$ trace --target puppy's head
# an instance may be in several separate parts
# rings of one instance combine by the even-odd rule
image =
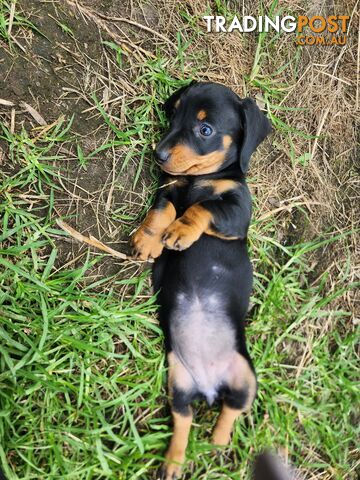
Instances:
[[[271,124],[257,106],[254,100],[247,98],[242,100],[228,88],[222,85],[213,83],[195,83],[176,92],[167,100],[164,106],[165,112],[170,122],[170,129],[159,143],[156,149],[159,164],[164,171],[173,175],[199,175],[211,173],[221,170],[233,163],[238,162],[242,172],[246,173],[251,155],[257,147],[271,131]]]

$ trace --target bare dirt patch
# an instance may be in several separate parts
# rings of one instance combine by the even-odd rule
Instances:
[[[204,11],[203,2],[171,2],[153,1],[146,4],[120,1],[44,2],[40,5],[24,0],[18,3],[23,13],[44,35],[21,29],[15,32],[25,50],[3,48],[0,66],[3,73],[0,83],[1,97],[16,104],[15,129],[38,125],[20,106],[23,101],[32,106],[50,124],[63,116],[67,119],[73,118],[71,129],[72,139],[60,162],[55,162],[63,176],[61,191],[56,198],[56,214],[70,217],[74,227],[85,234],[91,234],[119,249],[129,252],[126,241],[141,214],[150,184],[149,170],[152,160],[150,138],[148,152],[137,184],[134,189],[133,178],[136,173],[138,158],[133,156],[124,171],[122,166],[133,145],[106,149],[93,156],[84,166],[79,165],[79,145],[84,158],[113,137],[99,112],[96,101],[119,131],[126,127],[128,101],[152,90],[151,81],[147,87],[135,85],[146,63],[155,59],[161,48],[164,56],[175,57],[178,39],[176,31],[181,30],[184,43],[190,42],[183,60],[183,73],[169,65],[170,72],[175,78],[186,77],[222,82],[233,88],[242,96],[253,95],[263,102],[262,84],[279,99],[279,109],[272,112],[286,125],[285,130],[278,129],[253,160],[250,183],[256,196],[260,214],[268,215],[271,210],[280,222],[275,233],[277,239],[287,245],[310,239],[329,231],[355,230],[359,220],[358,184],[355,158],[356,88],[355,84],[356,42],[356,16],[349,3],[346,11],[352,18],[347,47],[295,47],[287,36],[262,51],[253,35],[241,36],[236,33],[198,35],[206,27],[199,20]],[[346,255],[355,248],[354,235],[343,241],[343,250],[325,254],[332,271],[340,273]],[[81,256],[86,250],[77,243],[58,240],[64,264]],[[324,269],[323,255],[316,253],[313,261],[315,272]],[[321,14],[338,13],[340,6],[333,11],[322,5]],[[118,268],[110,260],[111,268],[104,267],[104,273],[114,273]],[[257,47],[264,58],[256,64]],[[149,121],[157,120],[153,112],[149,112]],[[289,13],[296,13],[296,8],[288,4]],[[287,60],[291,66],[279,72]],[[10,111],[5,108],[4,112],[10,122]],[[121,49],[114,55],[114,45]]]

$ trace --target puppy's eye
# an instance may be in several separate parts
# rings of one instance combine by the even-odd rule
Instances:
[[[213,129],[208,124],[204,123],[200,125],[200,134],[204,136],[209,136],[213,133]]]

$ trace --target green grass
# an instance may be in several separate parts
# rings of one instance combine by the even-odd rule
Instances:
[[[0,173],[0,462],[9,479],[129,480],[154,478],[171,434],[171,422],[166,402],[166,367],[164,361],[162,334],[156,320],[156,297],[149,295],[149,271],[122,279],[93,277],[93,266],[102,259],[89,253],[81,268],[61,268],[55,238],[63,234],[54,224],[54,201],[59,189],[54,161],[61,159],[56,148],[70,141],[71,121],[61,120],[42,136],[25,130],[12,135],[4,124],[0,139],[7,147],[15,173]],[[357,424],[356,417],[357,379],[356,329],[349,321],[349,313],[338,307],[337,299],[355,285],[348,285],[346,267],[335,287],[329,288],[328,273],[315,274],[308,255],[317,250],[336,245],[343,237],[330,232],[316,240],[287,247],[276,241],[277,220],[256,221],[259,213],[255,197],[255,211],[249,237],[255,272],[253,303],[247,331],[248,344],[259,376],[259,394],[251,414],[237,422],[230,450],[219,457],[208,442],[217,411],[198,404],[191,434],[185,473],[195,479],[246,479],[254,453],[266,448],[286,449],[293,465],[325,479],[355,479]],[[128,147],[120,174],[126,175],[131,160],[139,161],[133,181],[137,185],[151,150],[151,143],[159,138],[158,124],[166,125],[160,103],[173,91],[186,83],[190,73],[184,69],[184,56],[189,46],[178,39],[178,55],[170,60],[159,57],[143,64],[137,80],[139,95],[126,103],[126,129],[121,130],[93,97],[112,137],[87,156],[78,145],[79,167],[84,168],[110,147]],[[281,87],[275,77],[267,90],[260,63],[256,63],[249,84],[259,87],[275,110],[276,93]],[[126,54],[109,41],[106,45],[121,67],[127,61]],[[269,47],[262,37],[257,59],[262,59],[261,50]],[[152,166],[149,170],[154,187],[157,172]],[[129,220],[126,211],[120,211],[117,218]],[[151,202],[150,194],[139,215],[143,213]],[[136,226],[140,219],[134,216],[130,218]]]
[[[110,291],[101,294],[101,283],[108,279],[95,280],[87,273],[94,262],[89,256],[82,268],[71,270],[56,268],[57,250],[52,238],[57,231],[50,218],[54,187],[51,148],[56,142],[65,140],[68,126],[60,123],[40,142],[34,142],[26,132],[12,136],[5,128],[2,137],[8,144],[13,160],[20,169],[16,175],[2,178],[0,284],[1,347],[0,376],[0,459],[9,479],[21,478],[32,479],[58,478],[81,479],[149,478],[156,471],[170,435],[170,420],[165,404],[165,369],[161,333],[154,317],[156,309],[155,298],[138,300],[139,295],[147,292],[148,272],[130,280],[114,281]],[[237,424],[233,440],[234,459],[216,459],[207,440],[216,414],[200,405],[187,456],[194,461],[192,478],[238,478],[238,473],[248,471],[249,453],[267,447],[286,448],[296,465],[309,470],[332,472],[332,478],[355,478],[351,472],[354,443],[356,384],[355,332],[348,329],[346,312],[329,308],[331,303],[342,292],[347,278],[340,278],[336,291],[327,292],[325,274],[312,285],[306,281],[309,270],[305,254],[337,238],[288,247],[276,243],[270,235],[274,225],[269,222],[254,222],[250,236],[256,274],[253,311],[248,329],[249,346],[259,375],[259,396],[251,415]],[[40,197],[37,205],[30,213],[21,194],[30,187]],[[121,301],[115,291],[119,283],[128,284],[128,294]],[[309,354],[302,369],[298,370],[298,362],[307,347]],[[318,460],[309,454],[312,450],[318,453]]]
[[[288,107],[284,104],[284,100],[289,90],[293,85],[288,83],[284,78],[284,73],[290,71],[292,80],[299,78],[299,64],[302,52],[301,49],[295,49],[290,56],[287,51],[279,50],[279,44],[286,33],[282,32],[269,32],[262,32],[258,34],[256,50],[254,56],[252,68],[250,73],[246,78],[249,86],[260,90],[262,99],[266,108],[267,114],[272,123],[273,127],[282,134],[282,140],[283,144],[278,146],[281,150],[285,150],[292,162],[293,167],[298,164],[306,166],[311,157],[311,153],[306,151],[299,156],[296,155],[294,143],[300,137],[306,140],[314,140],[316,137],[296,128],[290,126],[287,121],[286,112],[307,111],[308,109],[304,107]],[[294,15],[294,11],[285,11],[283,6],[279,6],[279,0],[272,0],[267,10],[261,5],[260,12],[261,15],[267,15],[273,19],[277,16]],[[285,56],[286,61],[282,61]],[[288,49],[287,45],[284,49]]]
[[[17,0],[1,0],[0,5],[0,39],[2,39],[7,43],[11,50],[14,48],[15,43],[19,48],[23,50],[22,44],[21,46],[14,37],[14,31],[19,31],[19,29],[27,29],[37,33],[43,36],[43,35],[37,27],[20,13],[17,4]],[[15,8],[13,17],[12,22],[12,27],[10,33],[9,30],[11,14],[11,8],[12,4],[15,4]]]
[[[135,82],[136,89],[141,92],[138,96],[130,98],[126,103],[126,130],[119,130],[114,121],[121,121],[114,115],[112,121],[95,97],[94,100],[107,125],[113,131],[114,139],[90,154],[90,158],[98,154],[98,152],[114,146],[132,145],[122,163],[121,172],[126,171],[130,161],[135,158],[137,165],[132,187],[136,188],[140,175],[143,170],[145,159],[152,156],[151,144],[159,140],[159,132],[153,128],[156,122],[164,127],[166,123],[165,116],[161,106],[164,100],[175,90],[190,83],[193,72],[184,72],[184,56],[191,42],[183,43],[179,34],[177,55],[170,60],[162,57],[160,51],[156,59],[149,60],[140,66],[140,73]],[[121,69],[123,51],[110,42],[103,42],[107,47],[116,52],[116,59]],[[173,69],[180,73],[181,77],[177,79],[170,73]],[[150,170],[152,177],[156,181],[157,175],[153,166]]]

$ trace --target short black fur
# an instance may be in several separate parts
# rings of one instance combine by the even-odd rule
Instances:
[[[194,376],[191,387],[181,387],[177,378],[172,378],[170,384],[173,414],[191,415],[190,403],[203,394],[210,404],[218,396],[228,408],[240,411],[248,409],[256,393],[255,371],[246,347],[244,322],[248,309],[252,285],[252,269],[247,250],[247,234],[251,218],[251,198],[245,179],[251,155],[271,130],[270,122],[251,99],[242,100],[233,92],[222,85],[209,83],[195,83],[176,92],[166,101],[165,110],[170,122],[170,128],[157,146],[158,162],[163,171],[153,207],[134,237],[134,245],[140,258],[145,259],[154,251],[156,255],[153,271],[153,284],[158,297],[160,323],[164,332],[167,355],[175,354],[186,375]],[[197,356],[189,358],[192,342],[195,353],[198,345],[210,366],[222,361],[222,352],[212,359],[212,349],[216,350],[217,339],[198,331],[196,323],[196,314],[213,331],[226,335],[226,341],[242,360],[239,364],[244,368],[244,380],[239,372],[240,383],[230,382],[226,371],[223,378],[217,378],[214,395],[197,386],[196,368]],[[181,461],[181,457],[173,456],[174,449],[170,447],[167,455],[168,461]],[[164,468],[168,478],[172,478],[171,469]],[[212,338],[207,352],[206,338]],[[149,248],[149,242],[154,242],[155,248]],[[193,328],[195,332],[187,332],[186,328]],[[203,136],[204,125],[208,135]],[[178,437],[174,434],[172,446]],[[176,235],[177,241],[170,241]],[[188,356],[184,360],[183,351]]]
[[[175,103],[185,104],[197,100],[196,110],[204,109],[208,115],[214,107],[213,118],[217,120],[220,132],[231,134],[234,139],[232,148],[219,171],[204,175],[176,177],[178,184],[173,185],[168,174],[162,174],[153,208],[160,208],[169,201],[175,206],[177,218],[181,217],[191,205],[200,204],[213,215],[212,226],[215,232],[236,240],[229,240],[203,234],[189,249],[179,252],[165,249],[153,266],[153,283],[155,291],[159,292],[158,297],[160,322],[165,334],[166,352],[172,352],[172,340],[168,324],[175,301],[176,293],[186,284],[189,289],[194,291],[211,283],[211,266],[215,258],[222,263],[225,273],[216,288],[221,290],[228,299],[227,310],[237,334],[236,340],[238,351],[252,364],[245,344],[244,321],[247,312],[252,285],[252,270],[247,251],[246,242],[247,233],[251,217],[251,197],[245,181],[245,175],[251,155],[264,138],[271,132],[271,124],[256,105],[255,101],[249,98],[242,100],[233,92],[222,85],[196,82],[177,91],[165,102],[165,111],[170,122],[170,129],[157,146],[158,151],[180,142],[189,144],[200,154],[208,153],[205,145],[200,145],[188,134],[184,135],[181,128],[191,125],[193,118],[186,119],[193,111],[184,110],[178,119],[174,119],[176,112]],[[203,181],[230,180],[236,181],[236,187],[220,194],[215,193],[210,186],[202,186]],[[216,99],[222,110],[208,102],[209,98]],[[239,398],[244,394],[239,392]]]

